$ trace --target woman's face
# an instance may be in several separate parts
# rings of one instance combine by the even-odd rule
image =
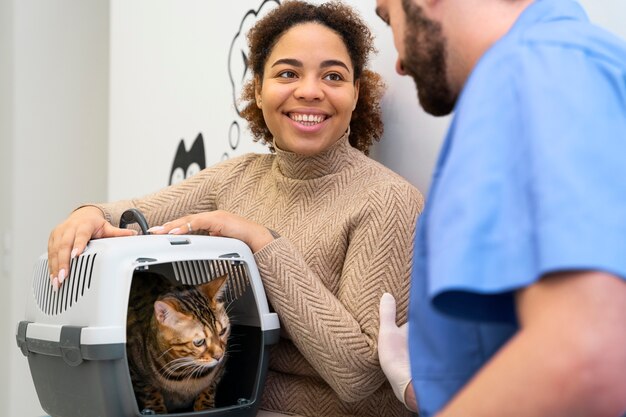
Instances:
[[[316,23],[305,23],[293,27],[281,36],[271,52],[265,64],[262,85],[257,81],[256,98],[257,104],[262,110],[265,121],[274,138],[277,148],[303,155],[315,155],[329,148],[344,134],[347,129],[358,98],[358,83],[354,84],[354,72],[346,46],[340,36],[326,26]]]

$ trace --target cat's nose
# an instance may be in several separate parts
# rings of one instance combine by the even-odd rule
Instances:
[[[224,350],[220,348],[215,348],[212,353],[212,357],[217,360],[220,360],[224,355]]]

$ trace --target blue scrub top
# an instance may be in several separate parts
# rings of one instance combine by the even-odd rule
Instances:
[[[420,219],[416,239],[409,312],[409,338],[412,374],[421,414],[426,417],[438,412],[484,363],[517,331],[513,292],[530,285],[549,272],[568,270],[603,270],[626,278],[626,43],[590,23],[582,7],[573,0],[537,0],[526,8],[511,30],[484,55],[469,78],[457,104],[454,117],[439,158],[424,213]]]

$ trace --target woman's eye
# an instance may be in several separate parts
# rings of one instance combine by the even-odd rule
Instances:
[[[284,71],[278,74],[280,75],[277,75],[281,78],[293,78],[296,76],[295,72],[291,71]]]
[[[194,339],[193,342],[194,346],[199,347],[203,346],[205,343],[205,339]]]
[[[333,73],[326,75],[324,78],[330,81],[342,81],[343,79],[343,78],[340,74],[336,73]]]

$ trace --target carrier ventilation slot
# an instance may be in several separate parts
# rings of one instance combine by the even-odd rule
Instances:
[[[38,305],[42,312],[48,315],[56,315],[62,313],[73,306],[85,293],[90,287],[95,259],[97,254],[92,254],[88,255],[81,255],[71,260],[69,274],[61,287],[58,291],[54,290],[50,280],[47,259],[40,261],[36,268],[33,281],[33,289],[35,298]]]
[[[179,282],[186,285],[196,285],[211,281],[213,279],[227,274],[229,277],[227,283],[227,287],[224,294],[227,301],[232,301],[240,297],[249,285],[249,281],[244,263],[239,261],[225,260],[191,260],[187,261],[178,261],[172,262],[175,278]]]

